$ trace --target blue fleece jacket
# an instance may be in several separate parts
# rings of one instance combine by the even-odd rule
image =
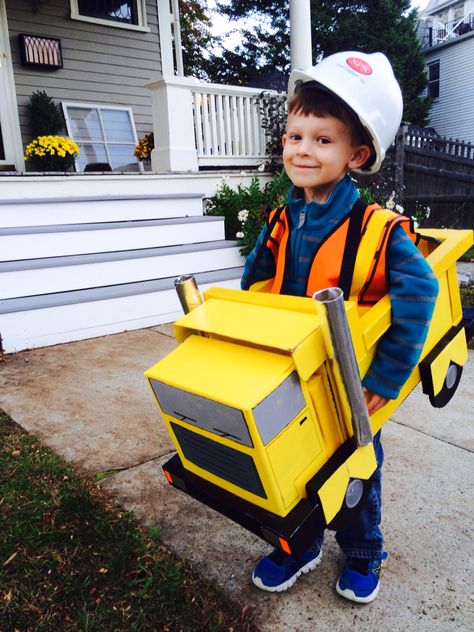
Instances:
[[[364,387],[384,397],[394,399],[418,362],[428,330],[438,291],[438,282],[429,265],[402,228],[397,225],[387,251],[387,263],[392,314],[392,324],[379,343],[376,355],[363,381]],[[350,176],[346,176],[338,183],[325,203],[305,202],[300,191],[292,185],[288,195],[288,214],[290,226],[289,266],[282,293],[300,296],[304,295],[307,277],[315,249],[333,227],[348,213],[360,195]],[[264,227],[254,249],[247,258],[242,279],[242,287],[244,287],[258,251],[262,245],[264,249],[253,278],[256,281],[273,277],[275,273],[275,264],[272,252],[263,245],[265,233]]]

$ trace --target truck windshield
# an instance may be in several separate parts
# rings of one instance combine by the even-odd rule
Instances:
[[[254,416],[259,432],[264,444],[269,443],[282,429],[288,425],[305,406],[305,402],[297,373],[294,371],[271,393],[253,409]]]
[[[253,448],[253,445],[244,416],[242,411],[213,400],[191,393],[150,378],[150,383],[162,410],[175,418],[201,428],[210,432]]]

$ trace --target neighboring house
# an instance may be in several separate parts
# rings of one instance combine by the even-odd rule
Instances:
[[[472,114],[472,104],[474,100],[474,0],[431,0],[424,11],[420,13],[418,27],[426,62],[429,82],[428,93],[433,99],[428,122],[440,135],[474,143],[474,120]]]

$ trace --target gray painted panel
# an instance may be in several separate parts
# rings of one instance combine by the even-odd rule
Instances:
[[[279,386],[254,408],[254,417],[258,427],[263,443],[266,445],[285,428],[306,405],[297,373],[293,372]]]
[[[237,409],[199,395],[194,394],[150,378],[150,383],[157,399],[163,411],[172,416],[193,426],[199,427],[219,436],[224,437],[246,446],[253,447],[253,445],[242,410]]]
[[[472,64],[474,57],[474,33],[468,36],[451,40],[448,44],[424,51],[426,64],[439,60],[440,64],[440,98],[434,101],[429,114],[429,122],[440,135],[469,142],[474,143],[474,126],[472,122],[472,104],[474,100],[474,88]]]

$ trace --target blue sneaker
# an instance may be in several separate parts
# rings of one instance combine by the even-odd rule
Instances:
[[[382,564],[387,557],[387,553],[383,552],[380,558],[374,559],[349,558],[347,561],[343,571],[336,584],[336,591],[342,596],[349,600],[360,603],[369,603],[375,599],[378,593],[380,585],[379,581]]]
[[[293,585],[301,574],[314,570],[320,563],[322,555],[321,547],[318,545],[313,548],[307,550],[301,559],[297,559],[285,553],[276,547],[273,552],[267,556],[263,557],[257,564],[253,573],[252,578],[253,583],[261,589],[272,592],[278,592],[285,591]]]

